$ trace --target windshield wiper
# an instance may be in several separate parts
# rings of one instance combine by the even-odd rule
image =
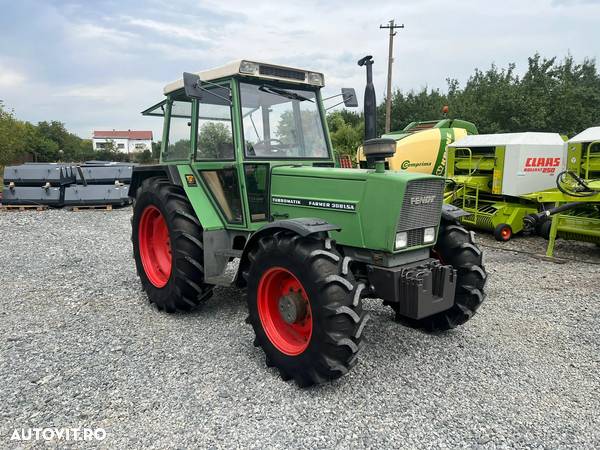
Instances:
[[[314,101],[310,99],[299,94],[282,89],[271,86],[265,85],[264,84],[259,87],[259,90],[265,92],[281,96],[289,99],[301,101],[308,101],[314,103]]]

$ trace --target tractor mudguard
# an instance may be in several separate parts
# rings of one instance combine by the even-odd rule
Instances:
[[[237,287],[244,287],[247,281],[240,275],[249,263],[248,258],[248,252],[261,237],[268,234],[272,234],[281,230],[289,230],[303,237],[318,233],[333,231],[339,231],[341,227],[329,223],[321,219],[315,218],[298,218],[294,219],[286,219],[274,221],[267,224],[262,227],[249,238],[244,248],[240,261],[234,283]]]
[[[295,219],[284,219],[271,222],[260,228],[252,237],[248,243],[252,241],[260,234],[268,230],[276,228],[279,229],[285,229],[290,230],[302,236],[306,236],[320,232],[335,231],[339,231],[341,227],[329,223],[321,219],[315,218],[299,218]]]
[[[450,221],[456,221],[461,217],[471,215],[471,214],[467,212],[460,208],[450,204],[442,204],[442,219]]]
[[[132,178],[128,194],[130,198],[135,198],[137,190],[145,179],[157,176],[165,176],[174,185],[179,186],[183,186],[177,166],[173,165],[146,165],[142,166],[137,166],[133,168]]]

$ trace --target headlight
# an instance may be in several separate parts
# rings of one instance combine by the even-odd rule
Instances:
[[[324,85],[324,82],[322,74],[318,73],[309,72],[308,75],[308,83],[315,85],[322,86]]]
[[[435,227],[424,228],[424,233],[423,242],[426,243],[431,243],[435,241]]]
[[[396,234],[395,241],[395,249],[400,249],[406,247],[408,243],[408,236],[407,232],[400,232]]]
[[[258,74],[259,69],[259,65],[253,62],[247,61],[242,61],[240,64],[239,71],[240,73],[249,74]]]

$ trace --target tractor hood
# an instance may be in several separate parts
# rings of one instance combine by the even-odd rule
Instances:
[[[320,218],[340,227],[341,231],[333,233],[333,237],[341,244],[354,247],[390,252],[396,252],[394,244],[397,231],[407,231],[413,238],[407,247],[397,251],[404,251],[424,246],[418,230],[439,225],[443,200],[444,180],[439,177],[414,173],[385,171],[379,174],[373,170],[327,168],[301,166],[281,166],[273,168],[271,182],[271,215],[275,218]]]

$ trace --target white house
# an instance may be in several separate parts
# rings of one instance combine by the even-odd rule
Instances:
[[[145,150],[152,150],[152,146],[153,136],[152,131],[137,131],[133,130],[121,131],[116,130],[108,131],[98,131],[94,130],[92,139],[94,150],[101,150],[106,148],[112,142],[115,148],[120,152],[129,154],[132,153],[141,152]]]

